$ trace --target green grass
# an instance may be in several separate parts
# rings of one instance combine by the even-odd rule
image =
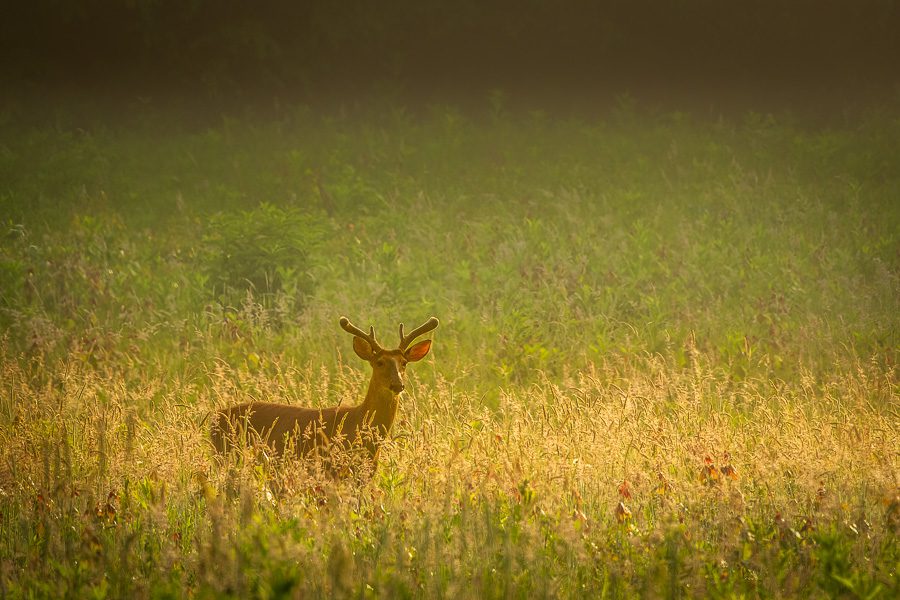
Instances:
[[[892,109],[813,126],[790,116],[750,115],[712,120],[637,110],[625,103],[600,119],[511,110],[497,94],[483,112],[434,107],[416,112],[384,107],[333,111],[277,106],[266,116],[207,116],[197,124],[146,108],[125,119],[60,115],[46,121],[11,103],[0,118],[0,328],[0,594],[10,597],[255,596],[455,597],[808,596],[891,597],[898,595],[898,359],[900,329],[900,120]],[[343,314],[390,340],[398,323],[441,318],[431,356],[415,368],[384,460],[371,482],[322,482],[299,465],[251,457],[221,466],[207,444],[209,411],[252,397],[316,407],[361,399],[367,377],[336,321]]]

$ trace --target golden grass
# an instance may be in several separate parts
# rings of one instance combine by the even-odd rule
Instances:
[[[248,454],[235,462],[217,462],[208,440],[208,415],[215,409],[250,397],[318,406],[361,395],[366,373],[343,366],[336,374],[311,366],[250,375],[219,364],[203,387],[149,378],[133,381],[72,365],[51,376],[35,377],[11,358],[4,358],[0,480],[4,525],[4,586],[16,592],[29,588],[28,569],[49,574],[53,594],[106,584],[145,596],[170,586],[181,593],[273,594],[273,580],[295,593],[472,596],[584,594],[591,592],[664,594],[666,589],[710,590],[710,568],[758,593],[809,592],[816,562],[804,562],[802,548],[822,532],[835,531],[850,538],[848,551],[870,557],[877,546],[896,556],[898,472],[898,390],[896,373],[866,362],[819,380],[803,375],[796,383],[758,378],[734,382],[693,353],[690,367],[679,369],[660,357],[644,357],[626,365],[597,365],[554,382],[538,374],[532,386],[500,390],[498,410],[489,410],[477,396],[441,378],[426,386],[412,375],[392,437],[372,481],[330,481],[301,464]],[[870,565],[870,583],[886,586],[892,565]],[[77,577],[59,567],[68,560],[82,565]],[[679,543],[690,551],[679,560]],[[131,578],[108,575],[124,570]],[[786,573],[774,566],[792,564]]]

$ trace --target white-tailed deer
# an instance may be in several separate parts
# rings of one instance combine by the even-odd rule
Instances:
[[[368,334],[352,324],[346,317],[340,317],[339,324],[344,330],[354,335],[352,348],[360,358],[369,362],[373,372],[364,401],[356,406],[339,406],[319,409],[264,402],[249,402],[223,409],[217,413],[212,425],[212,441],[218,451],[224,453],[231,447],[255,438],[263,441],[278,454],[283,455],[286,449],[292,449],[300,456],[305,456],[319,448],[326,448],[339,439],[344,448],[365,448],[374,468],[382,441],[388,436],[396,416],[399,394],[404,390],[404,376],[407,363],[419,361],[427,355],[431,346],[431,340],[421,341],[410,347],[410,343],[416,338],[435,329],[440,322],[434,316],[405,336],[400,323],[400,341],[398,349],[386,350],[376,340],[373,326]]]

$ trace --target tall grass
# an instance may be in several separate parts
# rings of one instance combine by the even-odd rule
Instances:
[[[822,128],[761,115],[709,122],[682,115],[637,113],[626,104],[602,121],[511,112],[496,98],[484,115],[438,106],[422,114],[385,110],[331,114],[284,107],[270,119],[222,118],[197,129],[146,111],[128,125],[58,120],[54,127],[22,127],[5,118],[0,163],[5,234],[0,247],[0,449],[0,596],[18,597],[333,596],[373,597],[898,596],[898,316],[900,312],[900,130],[890,111]],[[208,440],[209,416],[217,408],[254,398],[316,407],[360,400],[368,378],[336,323],[342,313],[380,330],[436,314],[442,321],[430,358],[414,366],[393,433],[371,481],[330,481],[308,465],[252,452],[228,462],[215,459]]]

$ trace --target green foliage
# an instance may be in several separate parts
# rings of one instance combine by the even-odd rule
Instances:
[[[327,232],[327,226],[321,218],[303,213],[292,207],[283,208],[265,203],[256,208],[244,211],[218,213],[211,217],[200,250],[204,260],[203,271],[208,278],[208,284],[217,296],[232,302],[241,298],[249,290],[262,297],[284,292],[291,296],[311,294],[313,286],[311,271],[315,253]]]
[[[517,112],[511,99],[499,92],[486,98],[483,112],[436,106],[417,116],[399,109],[322,114],[303,107],[280,108],[269,121],[226,117],[199,128],[150,111],[118,127],[71,126],[62,114],[55,129],[0,124],[3,226],[0,248],[0,593],[5,597],[321,597],[673,597],[897,596],[896,480],[900,214],[900,122],[887,113],[813,129],[771,114],[705,122],[680,114],[647,114],[625,96],[608,120],[565,119],[543,112]],[[398,323],[440,317],[433,352],[412,370],[393,438],[372,481],[362,486],[309,479],[304,468],[260,455],[223,465],[208,454],[209,413],[223,405],[257,398],[323,407],[360,398],[366,377],[337,321],[342,313],[390,340]]]

